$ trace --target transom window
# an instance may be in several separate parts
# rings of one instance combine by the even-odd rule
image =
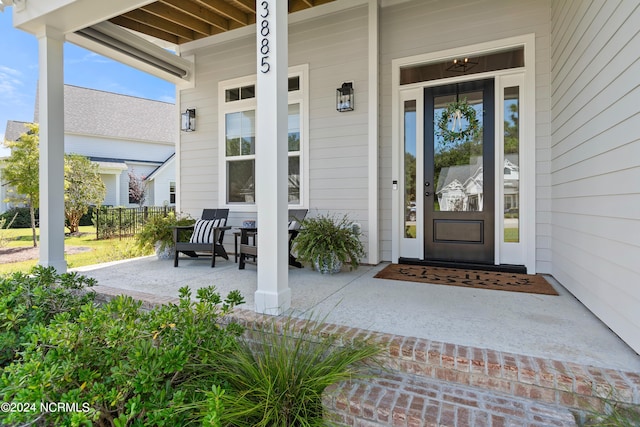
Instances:
[[[220,106],[220,122],[224,125],[221,129],[222,150],[224,154],[221,169],[224,173],[221,187],[226,205],[255,207],[255,148],[260,142],[256,140],[255,130],[256,108],[255,76],[249,78],[220,83],[221,92],[225,94],[224,100]],[[289,205],[300,206],[304,204],[303,197],[304,158],[305,136],[303,121],[305,108],[305,95],[302,84],[306,76],[307,68],[297,67],[298,71],[289,77],[288,86],[289,95],[287,144],[288,148],[288,193]]]
[[[455,58],[440,62],[406,66],[400,69],[400,85],[405,85],[409,84],[465,75],[522,67],[524,66],[524,47],[520,47],[486,54],[478,56],[466,56]]]

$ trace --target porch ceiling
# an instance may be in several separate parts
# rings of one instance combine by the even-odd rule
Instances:
[[[110,23],[178,45],[188,42],[250,25],[256,23],[256,0],[159,0],[110,19]],[[335,0],[288,0],[289,13],[295,12],[334,1]]]

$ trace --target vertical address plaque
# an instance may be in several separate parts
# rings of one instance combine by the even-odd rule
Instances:
[[[260,41],[258,46],[259,54],[261,60],[260,71],[265,74],[270,71],[269,55],[270,49],[270,30],[268,17],[270,16],[269,4],[266,0],[260,3],[260,10],[259,17],[261,18],[259,23]]]

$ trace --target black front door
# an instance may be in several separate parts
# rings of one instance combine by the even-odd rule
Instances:
[[[424,210],[425,238],[424,259],[429,260],[486,263],[491,265],[494,261],[494,200],[495,194],[494,151],[494,80],[490,79],[429,88],[424,90],[425,130]]]

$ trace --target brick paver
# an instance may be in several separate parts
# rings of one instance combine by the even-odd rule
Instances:
[[[331,386],[325,393],[324,402],[328,418],[336,423],[352,426],[404,426],[411,427],[434,426],[452,427],[509,426],[536,427],[556,426],[560,427],[577,426],[575,419],[568,408],[546,404],[532,399],[520,398],[480,388],[449,383],[435,379],[409,374],[402,374],[378,371],[369,379],[342,383]]]

